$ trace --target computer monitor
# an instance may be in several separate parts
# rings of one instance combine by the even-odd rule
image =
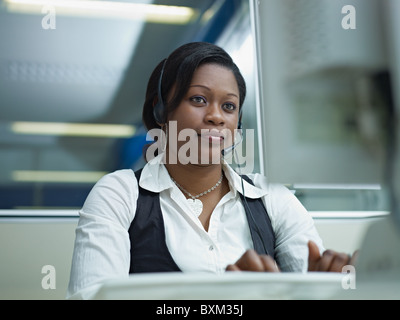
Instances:
[[[263,169],[270,180],[281,183],[346,184],[381,184],[386,164],[385,141],[386,128],[382,126],[387,107],[380,97],[380,85],[387,80],[389,65],[386,47],[387,42],[383,9],[387,1],[375,0],[356,1],[352,0],[265,0],[253,2],[253,13],[255,20],[258,75],[261,137],[265,157],[262,161]]]
[[[261,130],[261,142],[264,152],[261,166],[270,181],[289,184],[337,185],[362,184],[376,184],[388,190],[392,215],[400,231],[400,127],[398,123],[400,108],[400,24],[398,17],[400,10],[400,0],[267,0],[259,1],[253,0],[251,6],[256,43],[259,123]]]

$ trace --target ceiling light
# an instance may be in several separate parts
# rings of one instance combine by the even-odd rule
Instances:
[[[36,182],[59,183],[95,183],[108,172],[100,171],[54,171],[16,170],[12,172],[12,180],[18,182]]]
[[[43,14],[42,9],[50,6],[54,8],[57,15],[108,18],[143,20],[148,22],[159,23],[182,24],[186,24],[192,21],[198,15],[197,10],[189,7],[148,4],[144,3],[119,2],[109,1],[79,0],[3,0],[8,10],[12,12],[38,14]]]
[[[131,125],[109,124],[100,124],[78,123],[37,122],[36,122],[13,122],[11,125],[11,131],[18,134],[45,135],[70,136],[102,137],[121,138],[128,138],[133,136],[136,131],[136,127]]]

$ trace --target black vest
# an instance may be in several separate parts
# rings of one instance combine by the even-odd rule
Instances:
[[[173,259],[166,245],[164,223],[161,210],[159,198],[159,193],[155,193],[144,189],[139,186],[139,194],[136,213],[128,231],[131,245],[131,257],[129,273],[181,271]],[[255,251],[260,254],[267,254],[274,257],[275,238],[269,217],[261,199],[252,199],[248,198],[244,199],[243,195],[239,193],[243,202],[248,222]],[[135,172],[138,182],[140,179],[141,169]],[[250,183],[253,184],[250,178],[244,175],[243,178]]]

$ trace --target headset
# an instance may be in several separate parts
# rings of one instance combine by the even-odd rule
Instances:
[[[162,87],[162,80],[165,67],[167,60],[168,59],[165,59],[161,70],[160,75],[158,82],[157,95],[158,99],[156,104],[154,105],[153,110],[153,116],[157,123],[160,124],[164,124],[166,121],[165,107],[162,96],[161,91]]]
[[[231,146],[223,149],[221,151],[222,156],[225,156],[231,152],[243,141],[243,137],[241,121],[240,120],[238,127],[237,132],[239,132],[240,139]]]

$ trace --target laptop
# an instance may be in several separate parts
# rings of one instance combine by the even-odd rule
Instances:
[[[128,279],[110,281],[105,283],[96,294],[95,299],[115,299],[122,300],[126,299],[137,300],[234,300],[280,299],[326,299],[334,295],[341,290],[341,283],[343,275],[339,273],[310,273],[306,274],[296,273],[270,273],[248,272],[228,272],[221,275],[174,272],[166,273],[142,274],[133,275]]]

